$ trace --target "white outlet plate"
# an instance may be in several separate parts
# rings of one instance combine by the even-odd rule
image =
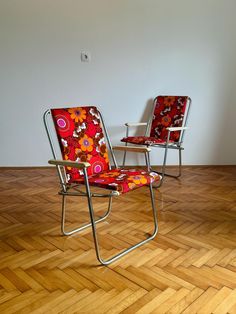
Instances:
[[[81,61],[84,62],[90,62],[91,60],[91,56],[90,52],[86,52],[84,51],[82,52],[81,53]]]

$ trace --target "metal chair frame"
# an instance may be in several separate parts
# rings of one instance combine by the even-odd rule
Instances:
[[[117,260],[128,253],[153,239],[156,235],[158,231],[157,211],[156,209],[152,183],[149,184],[150,195],[151,199],[152,211],[154,227],[153,233],[143,240],[137,243],[107,259],[103,259],[101,255],[96,224],[106,219],[110,215],[112,204],[112,198],[119,195],[119,192],[107,190],[109,192],[103,193],[93,193],[90,188],[88,175],[87,172],[88,163],[77,162],[73,161],[67,161],[58,159],[53,140],[52,132],[49,120],[52,111],[48,110],[44,113],[43,119],[46,131],[54,159],[49,161],[50,164],[56,165],[57,171],[59,176],[61,188],[58,195],[62,195],[62,205],[61,228],[62,234],[67,236],[81,231],[91,226],[92,230],[97,260],[103,265],[108,265]],[[65,225],[66,221],[66,197],[71,197],[73,196],[86,197],[87,199],[90,218],[90,222],[72,230],[66,231]],[[65,166],[69,166],[84,170],[83,171],[84,179],[85,192],[80,189],[81,185],[76,184],[74,185],[68,184],[65,172]],[[93,204],[93,199],[98,197],[109,198],[108,207],[104,215],[95,220]],[[100,119],[111,156],[115,167],[118,168],[113,149],[124,150],[123,146],[112,147],[104,122],[104,120],[99,110]],[[131,151],[138,151],[145,154],[146,161],[149,161],[149,153],[150,149],[141,149],[138,147],[129,147],[124,148]]]
[[[159,144],[141,145],[148,147],[157,147],[165,149],[162,167],[160,172],[152,169],[150,162],[150,158],[149,153],[146,160],[146,164],[148,169],[161,174],[162,178],[158,186],[159,188],[162,184],[165,176],[171,176],[169,177],[179,178],[182,173],[182,150],[184,150],[183,143],[184,136],[185,134],[185,130],[188,129],[187,124],[188,119],[191,105],[192,101],[190,97],[188,97],[182,127],[171,127],[167,128],[168,131],[166,143],[164,144]],[[174,174],[166,173],[166,165],[167,159],[168,149],[178,150],[178,173]],[[150,136],[151,126],[156,105],[156,100],[158,96],[153,100],[153,106],[151,114],[148,122],[132,123],[125,123],[126,129],[126,137],[130,136],[129,135],[129,131],[130,127],[146,126],[145,132],[144,136]],[[170,138],[171,132],[175,131],[181,131],[180,136],[178,142],[170,142]],[[123,157],[123,166],[125,166],[126,156],[126,150]],[[125,146],[129,145],[126,141]]]

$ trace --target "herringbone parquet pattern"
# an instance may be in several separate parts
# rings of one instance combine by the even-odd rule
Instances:
[[[60,236],[60,210],[61,198],[57,195],[58,185],[55,169],[0,170],[0,313],[151,313],[236,313],[236,167],[185,167],[182,178],[178,180],[167,178],[163,186],[155,194],[157,201],[159,224],[159,232],[156,239],[129,254],[108,267],[101,267],[96,260],[90,229],[79,234],[67,237]],[[98,225],[99,236],[102,247],[102,252],[105,257],[141,239],[152,230],[151,215],[148,197],[148,189],[144,188],[133,192],[114,201],[112,213],[107,221]],[[68,224],[74,226],[89,219],[85,201],[74,198],[69,203]],[[102,213],[106,205],[106,200],[98,200],[96,214]]]

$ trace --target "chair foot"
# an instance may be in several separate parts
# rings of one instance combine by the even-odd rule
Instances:
[[[100,263],[104,266],[106,266],[110,264],[115,261],[124,256],[135,249],[150,241],[155,238],[156,235],[158,231],[158,229],[155,229],[151,236],[148,236],[148,238],[126,249],[118,254],[114,256],[109,259],[105,260],[98,256],[99,253],[96,249],[97,258]]]

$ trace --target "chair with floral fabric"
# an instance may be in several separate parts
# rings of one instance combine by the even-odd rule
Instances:
[[[159,187],[162,183],[165,175],[177,178],[181,176],[182,158],[181,153],[184,148],[183,145],[184,133],[187,128],[187,122],[191,101],[190,97],[186,96],[158,96],[154,100],[152,113],[148,122],[134,123],[126,123],[126,137],[120,140],[126,143],[145,146],[147,147],[157,147],[165,149],[164,154],[162,169],[160,173],[162,177]],[[168,148],[178,150],[179,154],[179,159],[178,174],[169,174],[165,172]],[[139,126],[146,126],[146,128],[144,136],[129,136],[130,127],[136,127]],[[147,166],[150,171],[151,168],[150,159],[146,159]],[[125,165],[126,157],[126,151],[124,151],[123,166]]]
[[[81,107],[47,110],[44,115],[44,122],[52,151],[53,159],[49,160],[49,164],[56,165],[59,176],[61,187],[59,194],[62,195],[62,207],[61,230],[64,235],[70,235],[91,226],[92,230],[97,258],[101,264],[107,265],[136,248],[151,240],[156,236],[158,229],[157,216],[152,186],[153,182],[158,182],[162,179],[157,173],[139,169],[120,169],[117,164],[113,151],[113,149],[139,152],[144,153],[147,160],[150,149],[146,147],[112,146],[100,112],[95,106],[84,106]],[[109,215],[111,208],[112,198],[120,196],[125,198],[126,194],[131,191],[145,186],[149,186],[153,220],[153,233],[143,240],[106,260],[101,257],[97,232],[96,228],[96,224],[103,220]],[[65,229],[66,198],[70,196],[87,197],[88,208],[91,222],[72,230],[68,231]],[[93,199],[99,197],[108,198],[108,208],[105,214],[101,217],[95,218],[93,203]],[[57,157],[57,150],[55,144],[55,138],[59,142],[61,158]],[[53,133],[53,128],[56,132],[56,137]],[[113,163],[113,168],[111,165],[111,160]]]

